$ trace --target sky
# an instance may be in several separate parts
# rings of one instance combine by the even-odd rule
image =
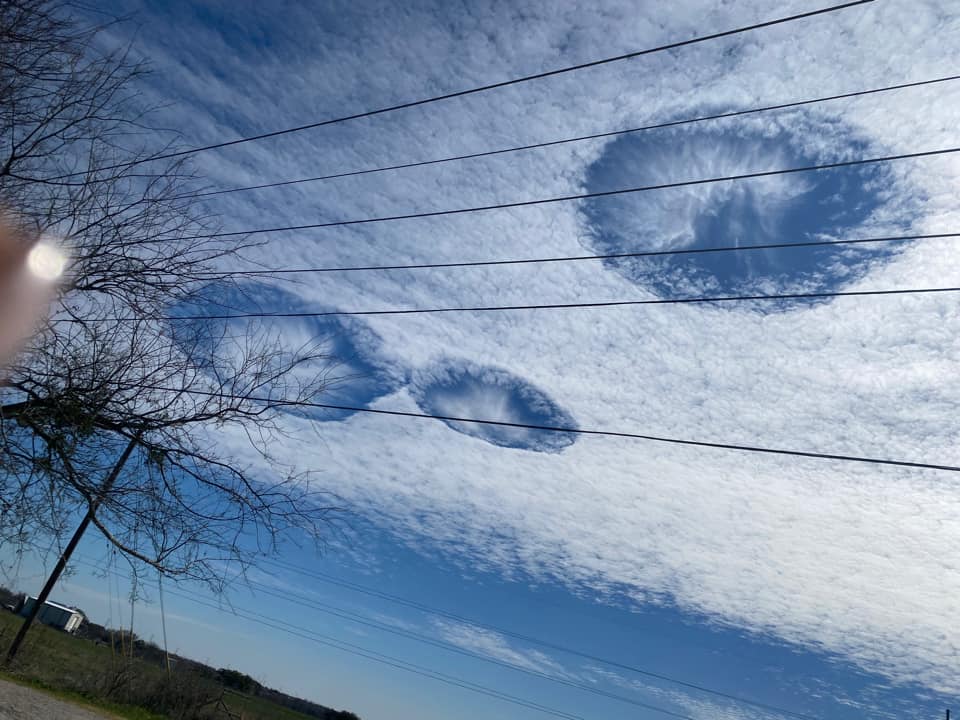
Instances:
[[[171,648],[372,720],[535,718],[545,713],[353,654],[362,648],[588,720],[662,717],[651,705],[693,718],[757,719],[784,715],[689,687],[695,685],[821,718],[936,718],[960,693],[960,479],[953,473],[344,412],[289,415],[282,451],[343,499],[355,520],[321,557],[290,546],[220,609],[196,603],[197,588],[169,588],[166,607]],[[277,325],[291,340],[324,336],[351,380],[332,389],[330,403],[942,464],[960,465],[956,412],[960,399],[960,310],[950,294],[796,301],[282,320]],[[156,69],[143,89],[186,148],[289,127],[601,58],[820,7],[810,2],[502,2],[153,3],[113,0],[102,7],[133,19],[111,30],[110,42],[129,42]],[[197,155],[194,168],[216,189],[438,158],[951,75],[960,49],[960,11],[950,2],[881,0],[831,14],[470,96]],[[793,174],[487,212],[266,235],[254,259],[270,267],[348,266],[548,257],[956,231],[960,160],[949,155],[822,172]],[[960,122],[960,83],[945,84],[459,162],[210,197],[206,202],[230,231],[493,204],[954,147]],[[250,309],[337,310],[637,300],[711,294],[818,292],[958,285],[960,261],[955,238],[847,248],[797,248],[708,255],[506,266],[279,276],[247,290]],[[127,579],[103,572],[104,549],[92,538],[54,599],[77,604],[98,620],[130,622]],[[8,582],[40,583],[43,556],[4,564]],[[159,606],[154,596],[134,609],[139,634],[160,639]],[[332,638],[352,653],[281,631],[276,623]],[[242,437],[223,434],[222,447],[254,461]],[[624,665],[681,680],[685,686],[628,670]]]

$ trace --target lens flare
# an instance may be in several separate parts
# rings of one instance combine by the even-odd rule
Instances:
[[[27,260],[27,266],[31,274],[37,279],[49,282],[56,281],[63,273],[67,263],[67,257],[64,252],[47,240],[42,240],[30,250]]]

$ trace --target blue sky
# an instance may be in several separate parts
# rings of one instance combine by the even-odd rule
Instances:
[[[960,691],[960,569],[950,548],[960,546],[960,492],[953,478],[933,472],[759,456],[607,438],[564,438],[359,414],[290,418],[284,451],[351,507],[356,527],[321,559],[289,547],[283,560],[516,632],[822,718],[935,718]],[[337,399],[375,407],[934,462],[960,464],[954,411],[960,402],[960,309],[949,297],[843,298],[815,304],[662,307],[357,318],[348,323],[289,321],[275,327],[292,341],[323,335],[343,362]],[[810,2],[650,2],[322,4],[140,3],[120,0],[110,6],[137,19],[115,31],[115,42],[131,38],[157,71],[144,91],[188,147],[285,127],[602,57],[812,8]],[[960,16],[948,2],[886,0],[821,18],[434,105],[203,154],[195,166],[214,189],[433,158],[953,74]],[[512,258],[956,230],[960,166],[952,155],[860,170],[780,177],[509,211],[269,235],[254,259],[271,266],[361,265]],[[950,84],[741,119],[457,163],[209,198],[228,231],[484,204],[954,146],[960,119],[960,89]],[[531,266],[311,275],[251,289],[243,303],[316,310],[641,299],[709,292],[887,288],[957,284],[960,256],[950,240],[898,245],[895,251],[783,251],[654,263],[562,263]],[[287,635],[170,596],[167,609],[172,647],[372,720],[544,716]],[[767,718],[775,715],[419,611],[271,566],[255,581],[330,603],[468,650],[699,718]],[[234,604],[590,719],[659,715],[238,588]],[[111,611],[105,582],[80,565],[57,595],[103,621]],[[136,607],[138,633],[160,638],[155,602]],[[242,437],[217,438],[242,461],[257,461]],[[12,579],[37,582],[40,560],[28,557]],[[93,539],[80,553],[102,561],[103,551]]]

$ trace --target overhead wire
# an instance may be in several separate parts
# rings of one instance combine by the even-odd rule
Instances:
[[[581,716],[553,708],[476,683],[368,649],[358,645],[250,610],[231,606],[229,610],[194,592],[167,589],[166,593],[212,609],[224,614],[228,614],[348,653],[362,657],[425,677],[514,704],[568,720],[586,720]],[[683,720],[697,720],[691,717],[651,705],[649,709]],[[74,556],[70,561],[82,564],[94,569],[100,569],[98,564],[81,556]],[[118,570],[117,575],[124,575]]]
[[[740,110],[709,114],[633,127],[508,147],[504,148],[460,154],[419,161],[413,161],[369,168],[337,172],[328,174],[228,188],[179,194],[173,199],[199,198],[346,178],[489,157],[551,147],[580,142],[621,136],[700,123],[746,116],[819,104],[844,99],[848,99],[960,80],[960,75],[952,75],[843,93]]]
[[[265,559],[266,564],[328,584],[407,607],[429,614],[488,631],[528,643],[636,674],[715,696],[738,703],[806,720],[821,720],[814,716],[758,701],[739,695],[729,693],[620,661],[590,653],[524,633],[520,633],[498,625],[488,623],[424,603],[337,577],[333,575],[275,558]]]
[[[566,686],[684,720],[693,719],[664,708],[628,697],[505,661],[418,633],[377,621],[370,617],[288,591],[278,593],[265,584],[247,579],[246,584],[254,590],[291,603],[317,610],[336,617],[397,635],[492,664]],[[326,574],[272,559],[269,564],[298,572],[322,581],[395,602],[423,611],[560,651],[716,696],[732,701],[801,720],[821,720],[814,716],[676,679],[672,677],[644,670],[501,628],[342,580]],[[253,611],[233,607],[228,611],[218,605],[208,604],[197,598],[197,593],[188,593],[182,590],[167,592],[215,609],[242,617],[245,611],[264,618]],[[73,561],[95,569],[100,568],[93,560],[74,555]],[[307,629],[307,632],[338,643],[351,644]],[[500,691],[493,690],[497,699],[506,699]],[[116,581],[119,587],[119,578],[126,574],[116,570]],[[534,704],[526,706],[546,711],[544,707]],[[160,584],[160,601],[163,606],[163,588]],[[300,627],[270,618],[290,627]],[[166,647],[166,629],[164,621],[164,641]],[[167,655],[167,673],[171,669]],[[401,663],[407,662],[391,657]]]
[[[248,584],[256,591],[282,600],[385,632],[393,634],[535,677],[646,709],[660,712],[660,708],[641,701],[596,687],[499,659],[483,653],[471,651],[453,643],[435,639],[424,634],[378,621],[368,616],[286,590],[279,592],[262,583],[248,580]],[[671,679],[667,681],[763,710],[804,720],[821,720],[813,716],[738,696],[687,683],[681,683]],[[651,673],[645,673],[648,677],[665,678]]]
[[[656,712],[662,712],[662,708],[622,695],[604,690],[600,688],[506,661],[481,653],[469,650],[455,644],[432,638],[424,634],[386,624],[358,613],[307,598],[291,591],[275,592],[263,584],[247,580],[248,584],[256,591],[298,605],[361,625],[406,638],[464,656],[544,680]]]
[[[590,199],[618,196],[653,191],[736,181],[886,163],[903,160],[939,156],[960,152],[960,146],[940,149],[793,167],[647,185],[603,191],[598,191],[475,206],[350,219],[334,221],[217,232],[182,237],[181,240],[191,240],[246,236],[258,234],[353,226],[416,219],[452,216],[508,209],[531,207]]]
[[[804,720],[821,720],[814,716],[710,688],[631,666],[502,628],[343,580],[318,571],[314,571],[277,560],[269,560],[268,564],[300,573],[321,581],[387,600],[482,629],[487,629],[504,635],[674,684],[767,711]],[[418,633],[380,622],[368,616],[287,591],[280,593],[263,584],[248,579],[246,583],[252,590],[359,624],[434,646],[439,648],[542,679],[670,716],[693,720],[667,709],[628,697],[505,661]],[[91,559],[76,554],[72,560],[97,570],[100,566]],[[166,592],[204,604],[195,594],[181,590]],[[218,605],[208,604],[211,608],[237,615],[237,611],[254,613],[248,610],[233,608],[228,612]],[[119,587],[120,576],[132,577],[116,569],[116,582]],[[161,607],[163,606],[163,588],[161,583],[159,587]],[[338,643],[344,642],[329,636],[320,636]],[[300,627],[281,621],[276,621],[291,627]],[[164,642],[166,648],[166,629],[164,621]],[[168,654],[166,662],[168,674],[170,670]],[[506,699],[494,690],[498,699]],[[107,627],[112,630],[112,623],[108,620]],[[163,575],[158,574],[158,582]]]
[[[301,407],[380,415],[385,417],[438,420],[446,422],[465,423],[495,427],[501,427],[588,436],[633,439],[673,445],[816,459],[915,469],[960,472],[960,466],[944,464],[870,457],[835,453],[796,450],[725,442],[696,440],[633,432],[579,428],[574,426],[560,426],[475,418],[317,402],[304,400],[290,401],[268,396],[244,395],[187,388],[172,388],[158,385],[140,384],[139,389],[260,403],[269,403],[276,407]]]
[[[525,83],[666,51],[771,27],[872,3],[875,0],[852,0],[852,1],[726,30],[668,43],[645,49],[531,74],[503,81],[489,83],[471,88],[441,94],[329,119],[312,122],[292,127],[177,151],[163,152],[140,159],[107,165],[96,170],[101,171],[123,168],[160,160],[174,158],[300,132],[312,129],[385,114]],[[85,175],[89,171],[77,171],[48,179],[52,181]]]
[[[218,277],[255,275],[259,276],[293,274],[375,271],[395,271],[537,264],[591,261],[620,260],[651,257],[679,256],[761,250],[860,245],[905,242],[926,239],[943,239],[960,237],[960,232],[919,234],[835,240],[825,240],[688,248],[570,256],[552,256],[536,258],[416,263],[407,264],[311,267],[292,268],[288,267],[266,267],[255,270],[205,271],[197,275]]]
[[[401,309],[315,311],[274,311],[180,315],[168,315],[158,319],[173,322],[268,318],[277,319],[316,318],[344,316],[378,316],[438,314],[472,312],[496,312],[542,310],[596,309],[603,308],[660,305],[716,304],[739,302],[755,302],[797,300],[813,300],[844,297],[897,296],[908,295],[928,295],[960,292],[960,285],[946,287],[863,290],[741,295],[727,295],[586,302],[470,306],[459,306]],[[94,317],[94,321],[118,322],[139,320],[139,317]],[[83,324],[92,320],[66,320],[62,321]]]
[[[168,588],[166,593],[214,610],[253,622],[354,655],[438,681],[513,704],[567,720],[586,720],[582,716],[555,708],[483,685],[461,677],[451,675],[392,656],[292,623],[248,609],[232,606],[228,609],[196,593],[183,590],[172,590]],[[653,705],[645,705],[646,709],[682,720],[697,720],[693,717]],[[77,561],[92,567],[97,567],[92,563],[79,558]]]
[[[504,635],[663,681],[763,710],[804,720],[821,720],[815,716],[721,691],[590,654],[523,634],[517,633],[380,591],[375,590],[322,573],[277,560],[270,560],[269,564],[301,573],[318,580],[350,589],[483,629],[487,629]],[[534,670],[418,633],[377,621],[367,616],[291,592],[276,592],[266,585],[249,579],[245,582],[255,591],[356,623],[411,639],[449,651],[542,679],[670,716],[693,720],[668,709],[543,672]],[[242,617],[244,612],[260,615],[238,607],[226,611],[220,605],[207,604],[212,608]],[[195,593],[187,593],[182,590],[166,592],[204,604]],[[76,555],[74,560],[93,568],[99,567],[91,560]],[[323,638],[340,643],[345,642],[320,634]],[[270,618],[290,627],[304,628]],[[119,586],[119,576],[125,575],[118,570],[116,579]]]
[[[231,614],[251,622],[255,622],[310,641],[421,676],[523,707],[568,720],[586,720],[581,716],[514,695],[456,676],[445,673],[389,655],[312,630],[279,620],[274,617],[239,607],[227,610],[218,605],[178,591],[168,591],[168,593],[226,614]],[[681,720],[696,720],[691,717],[664,709],[659,711]]]

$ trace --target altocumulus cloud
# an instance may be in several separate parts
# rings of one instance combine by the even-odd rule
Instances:
[[[944,548],[960,545],[960,491],[955,480],[940,474],[751,456],[585,437],[557,452],[520,452],[439,423],[357,415],[323,426],[325,443],[290,444],[290,452],[329,471],[322,480],[423,552],[444,551],[503,572],[549,578],[576,588],[618,589],[643,600],[672,604],[721,623],[824,650],[865,668],[946,692],[960,692],[960,566]],[[952,299],[928,297],[840,301],[761,315],[748,308],[687,308],[370,319],[368,328],[380,339],[374,351],[347,331],[368,362],[395,376],[426,367],[424,380],[385,386],[369,397],[370,406],[413,411],[447,397],[478,411],[507,411],[520,388],[529,388],[584,426],[958,464],[955,410],[959,406],[960,310]],[[955,10],[934,1],[890,0],[791,29],[781,29],[377,120],[205,156],[204,173],[226,185],[484,149],[672,118],[702,107],[739,108],[954,73],[960,27]],[[313,117],[321,105],[332,115],[553,66],[690,35],[694,29],[730,27],[770,16],[768,3],[679,2],[638,19],[635,4],[610,1],[545,15],[531,4],[526,25],[517,25],[503,6],[453,19],[439,5],[388,11],[383,23],[340,22],[334,35],[307,13],[274,18],[278,50],[266,52],[204,24],[155,38],[156,58],[165,63],[158,91],[189,104],[174,123],[199,142]],[[581,254],[584,247],[632,247],[663,241],[688,246],[728,237],[857,234],[902,227],[922,232],[957,230],[960,168],[954,158],[895,164],[884,170],[754,183],[750,189],[652,195],[631,205],[553,206],[323,234],[295,233],[270,240],[257,258],[266,265],[345,264]],[[765,122],[658,136],[653,140],[593,144],[217,201],[240,228],[549,196],[631,179],[633,170],[675,180],[729,167],[934,149],[954,144],[960,113],[957,87],[850,100]],[[893,254],[755,256],[752,266],[672,265],[669,288],[645,267],[580,264],[323,278],[292,288],[304,306],[345,308],[622,299],[707,287],[891,287],[956,284],[960,270],[955,244],[946,241],[912,244]],[[456,366],[429,373],[437,359],[456,356]],[[243,118],[226,121],[222,108],[243,108]],[[291,417],[291,429],[309,432],[306,418]],[[212,67],[230,67],[230,77],[210,78]],[[205,93],[214,93],[217,111],[208,113]],[[511,381],[489,381],[489,367]],[[303,28],[316,29],[322,53]],[[796,1],[784,13],[810,8]]]

